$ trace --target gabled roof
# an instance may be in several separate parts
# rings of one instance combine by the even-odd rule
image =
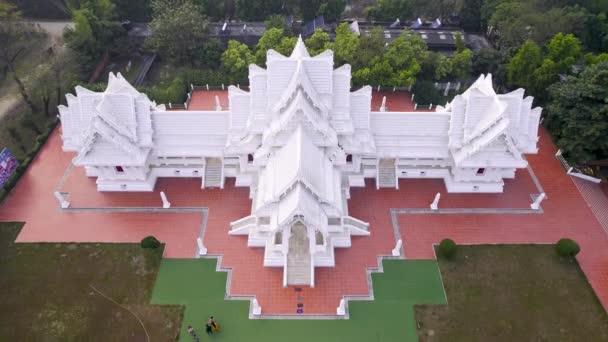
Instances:
[[[287,194],[296,184],[301,184],[307,189],[321,202],[329,204],[339,208],[341,204],[340,191],[339,173],[325,154],[325,152],[313,143],[302,126],[299,126],[285,145],[272,154],[268,163],[260,177],[258,191],[258,205],[261,206],[267,203],[276,201]]]
[[[142,149],[135,145],[125,137],[118,133],[100,117],[94,117],[85,133],[86,138],[74,161],[76,165],[84,164],[91,165],[119,165],[119,161],[121,165],[143,165],[150,150],[149,148]],[[102,137],[104,142],[109,143],[115,147],[115,150],[120,150],[124,153],[121,158],[117,159],[115,154],[112,154],[112,160],[107,160],[103,156],[103,151],[95,151],[95,147],[99,144],[100,140]]]

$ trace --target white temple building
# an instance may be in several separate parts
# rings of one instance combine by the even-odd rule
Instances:
[[[201,188],[222,187],[227,176],[236,178],[236,186],[249,186],[252,203],[251,215],[232,223],[230,234],[247,235],[249,247],[265,247],[264,266],[284,267],[284,285],[314,285],[314,267],[334,266],[334,247],[351,247],[351,235],[369,235],[368,224],[348,215],[349,187],[364,187],[366,178],[374,179],[377,188],[399,188],[398,178],[442,178],[447,192],[484,193],[499,193],[503,191],[503,179],[515,177],[515,169],[527,167],[523,153],[536,153],[541,108],[532,108],[532,97],[525,97],[523,88],[504,95],[495,93],[490,75],[482,76],[466,91],[444,107],[438,106],[435,112],[406,112],[372,111],[370,86],[350,92],[351,70],[348,64],[334,70],[333,53],[328,50],[315,57],[309,55],[300,38],[291,55],[287,57],[272,50],[267,51],[267,70],[252,64],[249,69],[250,91],[245,91],[233,86],[229,87],[229,108],[212,111],[168,110],[137,91],[119,74],[111,75],[105,92],[94,92],[76,86],[76,95],[67,95],[67,106],[59,106],[62,128],[63,150],[77,152],[73,164],[85,167],[87,176],[97,178],[98,191],[153,191],[157,177],[192,177],[201,179]]]

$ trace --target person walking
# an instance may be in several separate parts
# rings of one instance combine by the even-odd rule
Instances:
[[[210,316],[208,321],[207,324],[208,325],[211,327],[213,332],[219,332],[220,328],[219,329],[219,324],[215,321],[213,316]]]
[[[189,325],[187,329],[188,333],[192,336],[194,342],[199,342],[199,338],[196,333],[193,327]]]

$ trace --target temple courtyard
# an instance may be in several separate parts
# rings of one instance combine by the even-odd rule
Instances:
[[[547,323],[533,329],[547,329],[543,337],[570,340],[592,333],[587,339],[607,338],[605,309],[608,305],[608,200],[599,186],[568,176],[555,156],[556,149],[546,131],[540,129],[539,154],[527,156],[530,167],[517,171],[515,179],[506,180],[503,194],[448,194],[442,181],[437,179],[399,179],[399,190],[385,188],[377,190],[373,181],[351,191],[348,213],[370,224],[368,237],[352,237],[352,248],[335,250],[335,268],[317,268],[314,287],[282,287],[282,270],[263,266],[264,250],[247,248],[247,237],[228,235],[231,222],[248,215],[252,205],[246,187],[234,187],[234,180],[228,180],[224,189],[200,189],[200,180],[180,178],[159,178],[153,193],[98,192],[93,178],[86,177],[83,169],[70,166],[74,154],[61,152],[61,129],[57,128],[11,194],[0,206],[0,222],[24,222],[23,227],[15,232],[17,244],[2,242],[27,254],[30,248],[66,248],[84,261],[94,252],[79,254],[73,251],[90,245],[123,246],[115,243],[136,243],[149,234],[165,243],[162,258],[159,254],[143,273],[148,276],[134,298],[119,291],[114,294],[120,303],[185,305],[182,319],[170,310],[153,313],[148,325],[166,319],[164,333],[177,332],[187,341],[186,325],[192,324],[203,335],[202,320],[210,314],[216,315],[225,329],[217,338],[228,341],[279,338],[289,335],[291,339],[335,341],[341,336],[350,340],[416,340],[417,334],[429,340],[451,329],[435,317],[451,321],[458,310],[475,311],[475,307],[463,307],[467,303],[485,303],[490,311],[494,305],[481,284],[463,299],[455,287],[464,275],[476,270],[459,258],[454,262],[436,261],[434,246],[447,237],[462,245],[529,244],[551,244],[564,237],[575,239],[582,247],[576,263],[560,263],[547,246],[516,260],[494,256],[488,258],[498,274],[510,270],[514,276],[496,275],[492,291],[518,288],[519,293],[506,295],[495,302],[508,306],[515,302],[507,296],[534,295],[534,288],[542,289],[546,296],[535,296],[534,306],[508,310],[514,320],[524,317]],[[105,270],[102,279],[88,279],[78,272],[71,276],[61,267],[47,277],[56,276],[55,282],[40,281],[45,284],[58,286],[74,277],[87,280],[74,283],[72,290],[95,294],[89,285],[97,283],[128,285],[122,275]],[[53,312],[60,308],[36,308],[44,302],[33,300],[33,306],[13,320],[2,319],[2,334],[11,329],[19,330],[16,321],[31,326],[33,321],[49,319],[40,312]],[[189,108],[212,109],[215,95],[201,91],[194,94]],[[388,93],[387,107],[408,110],[407,95]],[[495,324],[513,329],[515,340],[529,338],[515,333],[529,328],[501,318]],[[52,194],[56,191],[67,193],[70,207],[62,210]],[[548,306],[555,308],[554,315],[533,311],[543,317],[523,316],[522,312]],[[98,313],[98,320],[113,315],[123,315],[126,323],[129,313],[116,308]],[[473,247],[466,247],[459,256],[471,255],[471,260],[484,260],[484,255]],[[73,267],[63,262],[72,256],[66,252],[51,257],[54,266]],[[133,251],[109,259],[116,264],[128,263],[136,257]],[[262,315],[249,320],[254,297],[262,308]],[[197,238],[201,238],[208,252],[202,259],[197,258]],[[14,273],[33,267],[27,258],[25,264],[5,266]],[[531,209],[530,205],[541,192],[547,194],[539,209]],[[141,339],[145,338],[136,320],[129,323],[130,329]],[[429,205],[438,191],[441,195],[438,211],[430,210]],[[542,272],[519,272],[529,265],[540,265],[530,270],[552,270],[544,278]],[[163,210],[159,192],[164,191],[172,207]],[[346,298],[346,316],[336,316],[336,309]],[[403,243],[399,258],[391,256],[398,240]],[[414,308],[416,304],[440,305],[436,307],[418,309],[414,320]],[[95,303],[83,299],[82,305],[109,305],[97,298]],[[37,276],[35,272],[23,277],[23,283],[31,283]],[[60,290],[37,289],[50,298]],[[4,280],[4,292],[18,286]],[[491,335],[484,329],[479,338],[487,340]],[[18,302],[2,309],[19,310]],[[565,286],[549,287],[547,282],[560,282]],[[373,106],[379,106],[378,94],[374,92]],[[519,254],[517,247],[510,247],[509,255]],[[560,306],[576,308],[569,313]],[[511,281],[521,283],[521,287],[513,287]]]

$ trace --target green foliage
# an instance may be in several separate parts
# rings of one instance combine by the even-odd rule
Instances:
[[[247,45],[240,43],[235,40],[229,40],[227,49],[223,53],[221,58],[223,70],[228,74],[230,80],[241,81],[246,79],[249,65],[255,63],[255,57],[251,52]]]
[[[359,37],[359,50],[353,65],[354,68],[363,68],[369,65],[374,57],[380,56],[384,53],[385,45],[384,35],[383,28],[376,26],[371,29],[371,30],[369,35],[364,35]]]
[[[441,104],[445,104],[446,101],[435,86],[433,82],[429,81],[417,81],[412,88],[412,93],[415,94],[415,102],[421,105],[428,105],[432,104],[434,105]]]
[[[577,242],[571,239],[563,238],[562,238],[555,244],[555,248],[558,255],[564,257],[575,257],[580,251],[580,247]]]
[[[166,104],[170,103],[175,104],[181,104],[185,102],[187,91],[189,84],[187,84],[183,76],[179,75],[170,82],[163,82],[153,87],[142,87],[138,90],[148,95],[147,96],[152,100],[160,104]]]
[[[310,55],[315,56],[328,49],[330,43],[330,39],[328,33],[327,33],[321,29],[316,29],[315,31],[309,38],[305,40],[305,44],[307,48]]]
[[[591,53],[589,53],[585,55],[585,62],[587,65],[596,64],[604,62],[608,62],[608,53],[603,53],[595,55]]]
[[[75,25],[73,29],[67,29],[64,35],[66,42],[71,49],[77,54],[79,62],[86,71],[92,69],[102,55],[107,49],[111,49],[116,39],[121,36],[126,35],[126,31],[122,28],[116,18],[115,6],[108,0],[101,1],[87,1],[82,3],[79,8],[72,10],[72,17]]]
[[[530,89],[534,85],[533,72],[542,64],[542,52],[539,46],[531,40],[527,40],[517,51],[514,57],[510,61],[508,67],[508,80],[511,85],[522,87]]]
[[[120,20],[128,20],[138,22],[146,22],[150,20],[152,11],[151,6],[151,0],[112,0],[116,7],[116,14]]]
[[[468,31],[474,31],[476,32],[481,30],[482,26],[481,10],[482,8],[483,0],[463,0],[462,6],[459,12],[460,22],[462,28]]]
[[[586,18],[582,35],[582,39],[583,43],[587,49],[595,52],[608,51],[608,16],[605,12],[597,14],[589,14]]]
[[[350,31],[348,23],[341,23],[336,29],[336,37],[334,43],[330,45],[334,53],[334,63],[338,66],[345,64],[354,64],[359,50],[359,37]]]
[[[196,0],[196,3],[200,5],[201,13],[206,16],[209,17],[215,21],[219,21],[223,20],[228,16],[226,12],[225,4],[225,0]]]
[[[283,2],[282,0],[258,0],[254,1],[248,0],[236,0],[236,12],[238,17],[244,20],[257,20],[255,21],[263,20],[269,16],[273,14],[281,13]]]
[[[545,121],[557,144],[571,160],[579,164],[583,164],[591,160],[600,160],[608,158],[608,102],[608,62],[599,62],[601,63],[586,66],[580,75],[567,77],[565,81],[555,83],[549,89],[549,101],[546,107],[547,116]]]
[[[538,44],[543,45],[556,34],[560,32],[574,33],[580,35],[583,29],[586,18],[586,11],[582,8],[577,6],[571,7],[551,7],[544,4],[538,4],[533,1],[504,1],[500,2],[493,2],[493,10],[488,23],[495,28],[498,33],[498,37],[497,41],[501,48],[515,47],[521,45],[526,39],[530,39]]]
[[[461,33],[459,32],[457,32],[455,36],[455,40],[456,52],[459,53],[464,51],[466,47]]]
[[[502,54],[498,51],[494,49],[490,48],[484,48],[475,52],[472,62],[472,74],[475,75],[490,73],[495,74],[498,70],[499,66],[502,62]]]
[[[274,28],[282,29],[286,32],[288,32],[289,28],[283,16],[278,14],[273,14],[266,18],[265,22],[264,20],[266,30],[268,30]]]
[[[261,66],[265,65],[266,60],[266,56],[267,50],[273,49],[276,50],[285,36],[285,30],[278,28],[273,28],[266,30],[254,48],[256,64]]]
[[[141,240],[140,244],[142,248],[146,248],[155,249],[160,247],[161,245],[160,241],[153,236],[147,236]]]
[[[196,64],[206,67],[206,68],[215,69],[219,67],[221,63],[221,55],[224,50],[224,46],[218,39],[213,38],[209,39],[205,39],[203,43],[201,44],[197,54],[197,60]]]
[[[316,14],[324,16],[325,21],[330,22],[334,22],[339,20],[343,11],[344,13],[346,3],[345,0],[325,0],[320,3],[317,10]],[[307,2],[306,0],[302,2]]]
[[[448,259],[452,259],[456,253],[457,251],[457,246],[455,242],[453,240],[449,239],[443,239],[440,243],[438,249],[441,255],[446,258]]]
[[[146,43],[161,56],[175,63],[187,63],[194,66],[198,61],[203,44],[205,40],[205,33],[207,28],[208,22],[201,13],[200,7],[189,1],[183,1],[177,4],[169,0],[153,0],[153,18],[150,25],[153,35],[146,39]]]
[[[368,15],[373,19],[379,21],[393,21],[397,18],[404,22],[412,18],[412,5],[410,1],[402,0],[378,0],[377,5],[372,8],[368,9]]]
[[[452,68],[452,75],[456,78],[460,79],[464,79],[470,76],[472,68],[473,52],[469,49],[465,49],[461,51],[456,53],[455,53],[451,60]]]

